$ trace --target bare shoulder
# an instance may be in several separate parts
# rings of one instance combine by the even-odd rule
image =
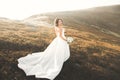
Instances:
[[[57,28],[55,25],[54,28]]]
[[[66,28],[63,28],[64,31],[66,31]]]
[[[56,27],[54,27],[55,31],[59,31],[60,30]]]
[[[54,29],[59,29],[56,27],[54,27]]]

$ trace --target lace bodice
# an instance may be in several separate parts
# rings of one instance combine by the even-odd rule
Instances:
[[[61,36],[60,35],[59,28],[55,27],[55,32],[57,37]],[[63,29],[62,27],[62,35],[65,39],[66,38],[64,33],[65,31],[64,27]]]

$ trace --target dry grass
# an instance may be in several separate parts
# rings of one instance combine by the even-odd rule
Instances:
[[[66,26],[66,31],[65,35],[73,37],[74,39],[73,43],[70,44],[70,49],[71,55],[70,59],[66,62],[65,63],[61,72],[59,76],[57,76],[55,80],[119,80],[120,78],[120,68],[119,70],[120,64],[120,58],[119,60],[120,54],[120,49],[119,38],[113,37],[115,36],[104,34],[106,33],[99,32],[99,30],[92,28],[91,28],[84,25],[79,28],[77,27]],[[12,22],[0,21],[0,58],[0,79],[5,80],[37,80],[33,77],[26,77],[23,71],[18,68],[17,65],[17,59],[30,53],[44,51],[54,38],[55,38],[54,29],[50,27],[40,26],[32,27],[19,22]]]

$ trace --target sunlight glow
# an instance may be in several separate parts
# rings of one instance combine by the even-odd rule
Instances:
[[[109,5],[120,4],[120,0],[0,0],[0,17],[4,17],[12,19],[16,19],[18,20],[26,18],[33,15],[47,12],[62,11],[73,10],[77,10],[89,8],[99,6]]]

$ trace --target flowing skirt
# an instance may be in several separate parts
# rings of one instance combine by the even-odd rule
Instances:
[[[53,80],[60,72],[62,68],[63,64],[70,56],[69,44],[65,41],[59,37],[56,37],[50,44],[43,52],[38,52],[30,54],[29,54],[26,56],[22,57],[18,59],[18,67],[22,69],[26,74],[26,76],[33,75],[35,75],[36,78],[47,78],[51,80]]]

